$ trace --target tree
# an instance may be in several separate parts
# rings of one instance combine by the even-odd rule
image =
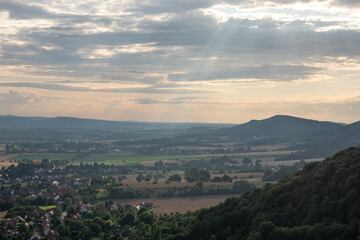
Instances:
[[[275,227],[273,223],[274,222],[268,221],[264,221],[259,224],[258,233],[259,231],[263,238],[264,239],[266,239],[274,229]]]
[[[220,179],[224,182],[232,182],[233,180],[229,175],[225,175]]]
[[[248,166],[252,161],[250,158],[246,157],[242,160],[243,165]]]
[[[185,177],[186,181],[190,182],[201,181],[207,182],[210,181],[211,177],[211,175],[209,171],[207,170],[201,170],[198,168],[191,168],[185,171]]]
[[[241,194],[251,190],[254,190],[256,188],[252,183],[251,185],[248,181],[242,180],[240,181],[235,181],[232,188],[233,193],[237,193]]]
[[[92,233],[91,235],[91,231],[89,227],[86,226],[82,228],[80,232],[80,235],[81,239],[91,239]]]
[[[160,240],[161,238],[161,230],[157,224],[155,223],[151,226],[152,238],[154,240]]]
[[[147,174],[145,178],[146,183],[147,182],[151,180],[153,176],[152,174]]]
[[[222,178],[218,176],[216,176],[210,181],[213,182],[222,182]]]
[[[174,181],[181,182],[182,179],[180,175],[176,174],[172,175],[166,180],[170,182]]]
[[[211,175],[209,171],[207,170],[201,170],[200,173],[200,181],[206,182],[210,181],[211,177]]]
[[[9,154],[10,152],[10,145],[6,144],[5,149],[5,154]]]
[[[189,183],[194,182],[199,180],[200,173],[200,170],[197,168],[190,168],[185,171],[185,177],[186,181],[191,182]]]
[[[160,160],[160,161],[155,162],[154,165],[155,168],[162,168],[164,164],[163,165],[163,161]]]
[[[73,207],[72,202],[73,201],[69,198],[66,198],[63,203],[62,206],[62,210],[64,211],[69,208]]]
[[[123,226],[127,225],[132,226],[134,226],[136,218],[134,213],[132,211],[128,211],[120,220],[120,224]]]
[[[138,214],[139,220],[139,221],[144,223],[147,224],[151,225],[156,221],[157,217],[152,211],[148,210],[147,210],[143,212],[139,215]]]
[[[61,237],[68,237],[70,234],[70,230],[68,226],[65,226],[61,224],[62,225],[60,225],[56,228]]]
[[[142,174],[138,174],[138,176],[136,178],[137,181],[140,182],[144,180],[144,176]]]
[[[98,224],[93,222],[91,223],[90,224],[90,228],[93,236],[98,236],[101,231],[101,226]]]

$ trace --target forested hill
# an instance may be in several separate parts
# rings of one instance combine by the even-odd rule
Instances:
[[[276,184],[268,184],[261,188],[237,198],[228,199],[224,203],[209,209],[203,209],[197,212],[196,219],[191,222],[187,231],[172,237],[171,239],[272,239],[348,239],[360,239],[359,227],[360,209],[360,148],[351,148],[340,152],[322,162],[312,163],[305,166],[303,170],[299,171],[293,176],[282,179]]]
[[[266,137],[292,137],[299,136],[316,132],[327,131],[331,131],[342,128],[344,126],[337,123],[331,122],[319,121],[307,119],[284,115],[277,115],[275,116],[261,120],[252,120],[247,123],[233,127],[225,128],[218,130],[218,134],[222,135],[231,136],[239,136],[243,138]]]

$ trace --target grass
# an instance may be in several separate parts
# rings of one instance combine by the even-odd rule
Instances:
[[[86,163],[95,163],[93,162],[108,164],[121,165],[119,166],[126,165],[137,165],[141,163],[142,162],[148,161],[171,160],[198,160],[206,157],[199,155],[177,155],[171,156],[157,155],[151,156],[147,155],[121,154],[102,154],[97,155],[93,154],[95,155],[86,156],[76,160],[76,161],[73,163],[78,164],[81,162]]]
[[[219,155],[172,155],[168,156],[160,155],[156,155],[152,156],[146,155],[122,154],[117,155],[111,154],[101,154],[97,155],[92,155],[83,157],[74,161],[75,164],[80,164],[80,162],[87,163],[95,163],[93,162],[108,164],[121,165],[119,166],[130,165],[137,165],[143,162],[149,161],[172,160],[178,161],[185,160],[183,161],[194,160],[199,160],[203,159],[208,160],[214,157],[219,157]],[[235,159],[240,158],[248,157],[254,159],[254,158],[271,157],[276,157],[280,154],[265,153],[267,154],[249,155],[246,154],[228,155]]]
[[[45,211],[49,209],[56,208],[56,205],[51,205],[49,206],[39,206],[40,209]]]
[[[76,156],[73,154],[51,154],[45,153],[47,154],[20,154],[16,156],[9,159],[7,160],[18,161],[25,159],[31,160],[35,161],[44,159],[57,160],[66,160],[74,158]]]
[[[52,160],[65,160],[74,159],[74,164],[80,164],[80,162],[87,163],[92,163],[96,162],[100,164],[102,163],[110,165],[112,164],[120,166],[131,165],[137,165],[143,162],[152,161],[160,161],[171,160],[180,161],[199,160],[203,159],[208,160],[214,157],[221,157],[221,154],[211,155],[140,155],[129,153],[93,154],[79,158],[77,158],[75,154],[20,154],[7,160],[15,161],[19,161],[23,159],[27,159],[35,161],[38,161],[46,158]],[[251,158],[276,157],[280,155],[269,152],[267,153],[261,153],[254,155],[243,153],[245,154],[229,154],[229,156],[234,159],[239,159],[247,157]]]
[[[98,188],[98,193],[96,195],[97,198],[102,198],[107,197],[107,193],[108,194],[106,190],[102,188],[100,188],[99,190]]]

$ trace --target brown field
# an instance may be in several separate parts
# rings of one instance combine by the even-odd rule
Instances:
[[[260,163],[261,165],[266,166],[264,165],[270,166],[287,165],[292,165],[297,162],[301,161],[301,159],[297,160],[293,160],[283,161],[266,161],[266,162],[264,161]],[[324,160],[323,158],[316,158],[312,159],[303,159],[304,161],[308,163],[311,162],[316,162]]]
[[[8,159],[12,159],[10,158],[15,157],[19,154],[9,154],[7,155],[1,155],[0,158],[0,168],[4,167],[8,167],[12,165],[13,163],[16,167],[17,163],[8,161]]]
[[[7,154],[9,155],[4,155],[0,156],[0,161],[6,160],[17,156],[19,154]]]
[[[148,199],[121,199],[116,201],[122,204],[127,204],[138,205],[142,202],[153,202],[153,209],[155,213],[159,214],[177,212],[184,213],[188,211],[195,211],[201,208],[208,208],[216,205],[224,201],[228,198],[234,197],[238,197],[241,195],[218,195],[216,196],[200,196],[194,197],[172,198],[164,198],[158,199],[160,198]]]
[[[0,219],[2,219],[6,216],[7,212],[8,211],[3,211],[5,212],[0,212]]]
[[[218,149],[215,147],[199,146],[176,146],[177,149],[184,150],[201,150],[214,149]]]
[[[236,176],[238,179],[245,178],[249,178],[249,176],[253,176],[254,178],[258,178],[263,176],[263,173],[259,172],[261,173],[229,173],[225,175],[227,175],[233,178]],[[212,174],[212,178],[216,176],[221,177],[225,174]]]
[[[272,151],[268,152],[249,152],[241,153],[241,155],[249,155],[247,156],[256,155],[269,155],[267,154],[271,155],[275,155],[273,154],[280,155],[285,155],[293,153],[295,151]],[[229,156],[234,155],[238,155],[236,154],[229,154]]]
[[[18,163],[12,162],[14,163],[8,162],[0,162],[0,168],[4,167],[8,167],[12,165],[13,164],[15,166],[17,166]]]
[[[264,150],[271,151],[278,150],[276,149],[287,147],[284,145],[263,145],[259,146],[251,146],[251,149],[254,150]]]

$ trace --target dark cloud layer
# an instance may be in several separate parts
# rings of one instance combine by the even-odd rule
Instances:
[[[193,1],[157,0],[133,3],[132,14],[124,16],[106,16],[63,14],[56,14],[43,7],[23,3],[19,1],[4,1],[0,3],[0,9],[10,12],[10,18],[21,19],[41,18],[48,19],[54,24],[48,27],[41,26],[25,28],[10,37],[15,41],[8,41],[0,44],[0,64],[6,66],[34,66],[29,73],[45,76],[57,76],[84,78],[94,77],[107,80],[147,83],[153,84],[155,88],[147,91],[163,91],[157,87],[167,74],[169,81],[202,81],[218,79],[240,79],[251,78],[270,81],[291,81],[297,79],[306,78],[324,69],[309,67],[313,58],[322,59],[343,57],[358,58],[360,54],[358,46],[360,39],[360,32],[356,30],[344,30],[318,31],[319,28],[342,24],[337,22],[318,20],[276,20],[269,18],[250,19],[244,18],[235,19],[231,18],[224,22],[219,23],[215,17],[198,10],[220,3],[226,3],[235,5],[248,4],[256,1],[231,1],[199,0]],[[67,91],[93,91],[87,88],[51,85],[42,84],[39,88]],[[274,0],[273,2],[284,4],[295,2],[291,0]],[[351,5],[357,5],[357,1],[348,0],[341,3]],[[103,51],[114,52],[108,56],[95,54]],[[159,18],[147,14],[168,13]],[[106,31],[96,31],[96,27],[109,29]],[[84,23],[87,27],[78,27],[76,23]],[[157,72],[161,77],[147,76]],[[26,42],[18,45],[16,40]],[[171,72],[185,72],[182,74],[175,74]],[[20,82],[15,85],[20,87]]]
[[[3,1],[1,2],[0,3],[0,10],[4,10],[9,12],[10,18],[20,19],[41,18],[53,18],[57,16],[53,14],[52,14],[43,8],[36,6],[32,6],[18,2],[14,1]]]

